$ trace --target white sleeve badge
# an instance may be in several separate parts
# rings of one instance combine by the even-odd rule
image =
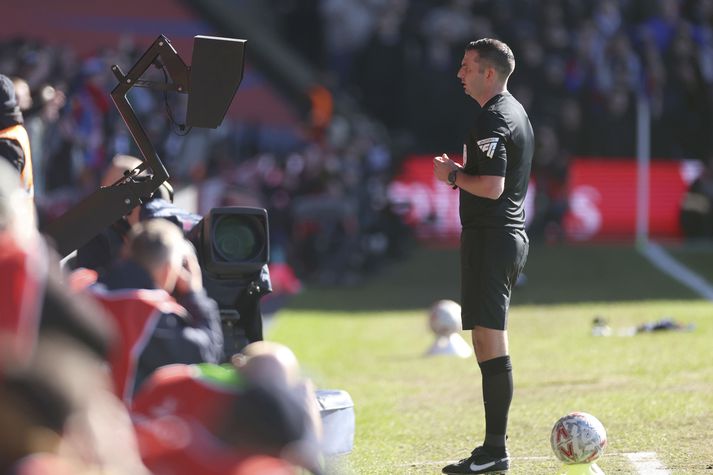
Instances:
[[[493,158],[498,142],[500,138],[498,137],[492,137],[477,141],[478,146],[484,153],[488,158]]]
[[[467,145],[465,144],[463,144],[463,151],[462,155],[463,159],[462,162],[463,166],[465,166],[467,162]]]

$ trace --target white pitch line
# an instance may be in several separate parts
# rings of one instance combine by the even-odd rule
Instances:
[[[605,457],[613,457],[622,456],[626,458],[634,465],[637,474],[642,475],[671,475],[671,473],[656,456],[656,452],[642,452],[620,453],[606,453]],[[398,467],[413,467],[440,466],[455,462],[452,460],[442,460],[440,461],[433,461],[404,463],[396,465]],[[524,461],[538,462],[556,460],[552,454],[548,456],[519,456],[511,457],[513,462]]]
[[[635,452],[633,453],[626,453],[624,454],[634,466],[636,469],[638,474],[647,475],[669,475],[672,473],[664,467],[662,463],[658,459],[655,452]]]
[[[660,245],[652,243],[646,243],[638,249],[651,263],[662,271],[708,300],[713,301],[713,286],[701,276],[682,264],[665,251]]]

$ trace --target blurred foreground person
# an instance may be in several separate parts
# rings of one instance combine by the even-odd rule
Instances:
[[[129,403],[134,392],[153,371],[162,366],[174,363],[219,363],[223,353],[223,341],[219,311],[216,302],[208,297],[203,287],[201,272],[194,249],[175,225],[163,219],[152,219],[133,226],[123,249],[124,258],[114,263],[107,272],[99,276],[98,283],[90,288],[90,292],[100,301],[112,316],[119,331],[120,340],[111,357],[111,368],[116,390],[120,398]]]
[[[6,161],[0,159],[0,376],[4,367],[14,367],[25,363],[33,351],[41,306],[41,296],[49,265],[49,251],[37,230],[34,207],[23,189],[18,171]]]
[[[276,475],[300,473],[298,466],[319,474],[321,460],[319,446],[321,423],[313,386],[301,377],[297,359],[288,347],[270,342],[256,342],[250,344],[234,358],[235,366],[228,364],[171,365],[158,369],[138,391],[133,402],[132,410],[143,460],[155,475],[224,474],[253,474]]]
[[[62,281],[58,259],[49,249],[36,229],[33,208],[20,181],[19,173],[9,164],[0,159],[0,474],[49,475],[104,473],[135,475],[148,474],[139,458],[135,436],[125,407],[109,390],[111,384],[106,371],[106,360],[113,331],[108,318],[92,299],[70,294]]]
[[[14,166],[20,175],[23,187],[30,196],[34,195],[33,172],[29,137],[23,125],[24,121],[22,113],[18,104],[14,84],[7,76],[0,74],[0,156]]]
[[[434,176],[455,189],[460,189],[461,249],[461,300],[463,329],[472,329],[472,339],[482,378],[483,401],[485,412],[485,435],[483,444],[475,448],[469,457],[442,468],[445,474],[468,474],[497,473],[509,470],[510,461],[506,445],[507,420],[513,393],[512,368],[508,350],[507,319],[512,289],[526,262],[529,244],[525,229],[524,203],[529,179],[534,146],[533,130],[523,106],[507,91],[507,82],[516,65],[512,51],[506,44],[494,39],[481,39],[467,44],[458,75],[466,94],[476,101],[481,107],[464,145],[462,165],[455,163],[444,154],[434,158]]]
[[[306,378],[302,375],[299,363],[293,352],[286,346],[278,343],[266,341],[260,341],[249,344],[239,353],[233,356],[232,363],[236,368],[246,379],[254,384],[268,385],[273,387],[277,390],[292,393],[306,412],[308,418],[305,422],[307,430],[305,435],[307,439],[313,438],[319,442],[323,435],[319,409],[316,402],[315,388],[311,380]]]
[[[80,295],[71,294],[55,276],[49,276],[43,289],[41,314],[32,353],[23,367],[6,369],[0,381],[0,473],[23,475],[78,475],[104,473],[122,475],[149,475],[139,456],[136,437],[126,408],[111,391],[111,381],[106,371],[106,366],[113,330],[102,309],[92,300]]]

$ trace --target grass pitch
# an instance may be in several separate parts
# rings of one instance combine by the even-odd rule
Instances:
[[[528,283],[515,291],[509,325],[515,384],[509,427],[512,474],[555,474],[561,466],[549,447],[550,431],[556,419],[574,410],[593,413],[606,427],[610,444],[598,465],[607,473],[638,473],[624,454],[634,452],[654,452],[671,474],[713,473],[713,375],[711,343],[713,335],[713,306],[654,269],[629,246],[571,247],[534,247],[527,268]],[[479,371],[473,359],[422,356],[434,340],[427,327],[426,308],[439,298],[457,298],[457,252],[419,249],[410,259],[389,267],[365,285],[349,289],[308,289],[282,311],[266,336],[291,346],[319,387],[346,389],[354,401],[357,418],[354,451],[331,466],[331,474],[437,474],[446,462],[463,457],[482,440],[483,416]],[[618,337],[635,326],[669,317],[695,328],[686,332],[666,331]],[[613,330],[612,337],[591,336],[591,321],[596,315],[607,319]]]

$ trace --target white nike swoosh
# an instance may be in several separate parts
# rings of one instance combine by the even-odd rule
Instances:
[[[490,462],[485,464],[479,465],[471,462],[470,467],[469,467],[471,471],[476,471],[483,470],[490,467],[495,465],[496,462]]]

